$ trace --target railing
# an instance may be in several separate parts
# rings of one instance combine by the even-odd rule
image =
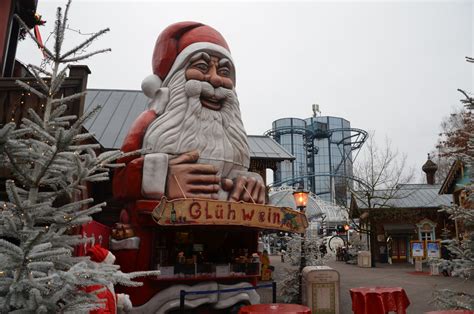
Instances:
[[[216,294],[236,292],[242,291],[255,290],[261,288],[272,288],[272,303],[276,303],[276,282],[272,282],[272,283],[253,286],[252,287],[238,288],[221,289],[215,290],[210,290],[190,291],[180,290],[180,305],[179,309],[181,314],[185,314],[185,295],[199,295]]]
[[[30,107],[41,116],[44,114],[45,101],[37,96],[25,90],[16,83],[16,79],[22,81],[38,89],[40,88],[34,77],[28,77],[16,78],[0,78],[0,126],[10,122],[20,123],[22,118],[28,115],[27,111]],[[69,70],[69,77],[65,79],[58,94],[58,97],[65,97],[86,90],[88,74],[90,74],[88,66],[71,66]],[[68,104],[68,109],[65,115],[71,115],[82,116],[84,109],[84,97],[83,97]]]

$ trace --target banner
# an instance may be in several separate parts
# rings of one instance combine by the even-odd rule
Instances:
[[[422,241],[410,241],[411,247],[411,256],[414,257],[424,257],[424,242]]]
[[[427,257],[436,258],[440,258],[441,256],[441,243],[438,241],[427,241]]]
[[[160,203],[153,211],[152,215],[155,221],[160,225],[170,226],[191,225],[234,225],[284,231],[290,232],[303,233],[308,226],[308,222],[305,215],[289,208],[247,203],[197,199],[180,199],[167,201],[164,197]]]

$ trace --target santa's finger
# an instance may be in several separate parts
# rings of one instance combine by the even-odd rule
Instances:
[[[265,204],[266,194],[266,186],[262,183],[261,182],[262,188],[260,190],[258,198],[259,199],[255,201],[259,204]]]
[[[241,176],[237,178],[234,185],[234,188],[229,198],[232,201],[239,201],[241,198],[241,196],[244,191],[244,186],[246,183],[247,179],[245,176]]]
[[[204,184],[202,185],[209,184],[219,184],[220,182],[220,177],[213,174],[191,174],[186,177],[186,182],[190,184]]]
[[[189,170],[189,173],[198,174],[217,174],[218,171],[216,167],[212,165],[208,164],[189,164],[191,165],[187,165]]]
[[[221,181],[221,185],[223,190],[225,191],[229,191],[233,188],[234,184],[235,183],[231,180],[226,178],[222,178]]]
[[[184,153],[174,158],[169,160],[169,165],[173,165],[185,163],[192,163],[196,162],[199,158],[199,152],[196,150],[191,151],[186,153]]]
[[[262,185],[260,181],[257,181],[255,185],[255,186],[251,192],[252,196],[252,200],[256,203],[260,203],[258,201],[259,197],[262,187]]]
[[[247,179],[246,186],[245,191],[244,191],[242,199],[246,202],[253,202],[254,198],[252,194],[253,194],[254,189],[256,188],[257,181],[254,177],[250,177]]]
[[[191,184],[187,186],[188,191],[189,191],[192,193],[217,193],[219,190],[220,186],[216,184],[196,185]]]

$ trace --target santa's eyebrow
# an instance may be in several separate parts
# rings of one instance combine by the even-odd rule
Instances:
[[[223,59],[220,59],[218,64],[220,68],[222,66],[227,66],[231,68],[232,66],[232,64],[230,60],[226,58],[221,58]]]
[[[210,55],[205,52],[200,52],[191,57],[190,62],[191,63],[192,63],[200,59],[204,59],[207,62],[209,62],[211,59]]]

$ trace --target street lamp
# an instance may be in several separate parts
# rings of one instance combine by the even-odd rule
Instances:
[[[305,190],[301,185],[294,193],[293,191],[293,196],[295,200],[296,206],[300,211],[301,213],[305,214],[305,207],[306,209],[309,193],[310,192]],[[299,298],[300,304],[302,301],[302,269],[306,266],[305,253],[305,248],[304,250],[305,242],[305,235],[304,231],[301,235],[301,240],[300,261],[300,265],[299,272],[300,276],[299,281]]]
[[[306,208],[309,195],[309,192],[305,190],[301,187],[299,187],[294,193],[293,191],[293,196],[295,200],[296,206],[300,211],[304,213],[305,209]]]
[[[350,226],[347,224],[345,224],[344,227],[345,233],[346,231],[347,243],[347,249],[349,245],[349,232]]]

